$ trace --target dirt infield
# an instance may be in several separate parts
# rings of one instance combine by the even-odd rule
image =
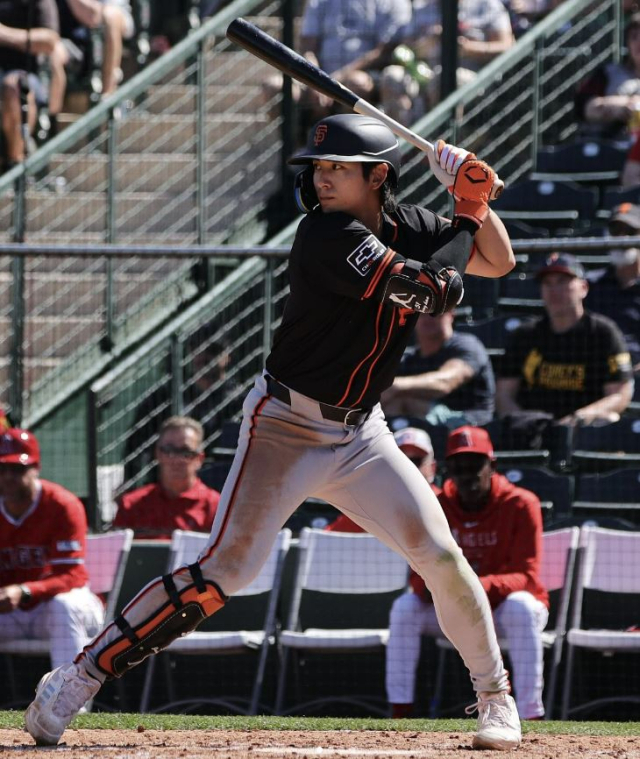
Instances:
[[[64,759],[206,759],[257,759],[262,757],[274,759],[360,759],[446,759],[451,756],[460,759],[482,756],[511,757],[519,759],[640,759],[640,737],[560,736],[525,734],[522,745],[516,752],[479,752],[471,750],[472,733],[459,732],[439,733],[376,731],[328,731],[324,732],[247,730],[243,731],[216,730],[162,731],[141,729],[135,731],[68,729],[61,744],[57,749],[36,748],[27,734],[15,729],[0,730],[0,757],[28,759],[58,756]]]

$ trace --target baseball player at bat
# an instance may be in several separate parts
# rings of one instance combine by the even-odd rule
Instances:
[[[452,536],[440,504],[418,470],[399,449],[381,411],[379,395],[391,382],[419,313],[442,313],[454,307],[463,296],[462,272],[497,278],[512,269],[515,261],[506,230],[487,204],[495,174],[490,167],[463,150],[438,142],[431,167],[456,198],[451,222],[422,207],[396,204],[392,193],[400,178],[400,152],[396,136],[377,119],[356,114],[325,117],[312,128],[307,149],[290,160],[301,167],[296,194],[308,213],[298,227],[289,262],[290,295],[265,368],[246,398],[237,451],[220,500],[208,545],[193,563],[149,583],[73,661],[44,675],[26,714],[26,728],[39,744],[55,745],[76,713],[108,678],[118,677],[193,629],[257,576],[278,531],[302,501],[311,496],[326,500],[404,557],[423,579],[431,592],[442,628],[465,660],[477,695],[478,729],[472,744],[477,748],[510,749],[521,743],[520,723],[498,644],[486,593]]]

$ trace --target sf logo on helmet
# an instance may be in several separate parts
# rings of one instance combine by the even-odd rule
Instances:
[[[327,124],[321,124],[316,127],[314,138],[314,145],[318,145],[323,142],[326,137],[328,129]]]

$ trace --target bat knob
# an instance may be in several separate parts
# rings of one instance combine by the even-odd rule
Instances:
[[[491,192],[491,200],[495,200],[501,195],[505,185],[503,181],[496,176]]]

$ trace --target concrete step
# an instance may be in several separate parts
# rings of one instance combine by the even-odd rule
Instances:
[[[118,156],[115,161],[114,175],[117,192],[160,192],[177,194],[194,190],[197,179],[197,160],[195,155],[150,153],[137,155],[127,154]],[[109,158],[101,154],[80,154],[76,157],[57,153],[50,163],[50,177],[62,177],[66,183],[60,188],[64,192],[106,192],[108,179]],[[234,155],[227,153],[207,153],[204,162],[205,178],[214,190],[231,171],[238,173],[239,164]],[[243,151],[241,169],[265,158],[263,147],[257,146]],[[52,187],[54,182],[49,180]]]
[[[259,84],[276,73],[276,69],[268,63],[234,46],[234,50],[218,51],[207,56],[205,67],[207,83],[219,85],[226,84],[240,86],[254,84]]]
[[[24,365],[25,387],[31,387],[51,371],[61,365],[65,360],[61,358],[47,358],[39,357],[27,357],[24,361]],[[11,360],[10,357],[0,357],[0,395],[4,398],[8,397],[8,392]]]
[[[37,270],[28,272],[25,278],[25,295],[27,314],[42,317],[72,317],[103,316],[105,311],[105,298],[107,279],[106,274],[89,272],[75,273],[56,271],[51,272]],[[169,273],[175,270],[175,266],[166,261],[158,261],[147,265],[145,273],[136,273],[129,271],[113,274],[114,304],[117,314],[127,310],[164,281]],[[0,313],[5,313],[10,310],[11,304],[13,277],[8,273],[3,271],[0,275]]]
[[[90,339],[94,338],[104,330],[104,320],[102,316],[68,317],[47,317],[29,316],[25,321],[25,352],[27,356],[43,358],[62,358],[67,357]],[[4,334],[10,334],[11,325],[10,320],[5,317],[0,317],[0,327]]]
[[[205,95],[205,105],[207,113],[219,113],[224,114],[241,112],[253,114],[264,106],[263,93],[262,87],[257,83],[253,82],[247,85],[240,85],[233,83],[206,86]],[[197,89],[196,85],[178,84],[165,84],[151,87],[141,107],[149,113],[160,114],[194,114],[197,106]]]
[[[197,128],[195,115],[158,115],[141,113],[133,111],[117,123],[117,148],[119,153],[138,154],[157,153],[194,154],[196,150],[196,138]],[[205,126],[205,136],[207,150],[219,152],[236,151],[247,144],[256,143],[258,138],[274,131],[271,118],[265,113],[248,114],[236,113],[226,113],[207,118]],[[79,149],[92,145],[104,145],[104,140],[96,140],[96,135],[89,135],[68,149],[70,153],[76,154]],[[106,125],[97,130],[100,135],[106,136]]]

